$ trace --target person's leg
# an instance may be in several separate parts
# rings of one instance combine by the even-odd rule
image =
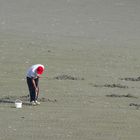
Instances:
[[[30,102],[35,101],[36,94],[35,91],[32,81],[32,79],[28,77],[27,78],[27,83],[30,95]]]

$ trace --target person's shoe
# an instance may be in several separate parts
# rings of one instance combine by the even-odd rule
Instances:
[[[35,106],[36,105],[35,101],[31,101],[31,105]]]
[[[40,101],[39,103],[36,99],[35,103],[38,105],[40,105]]]

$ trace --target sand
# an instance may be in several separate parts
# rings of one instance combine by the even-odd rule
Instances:
[[[140,63],[140,46],[139,48],[140,40],[140,19],[139,17],[140,11],[139,7],[140,1],[136,0],[131,1],[129,0],[58,0],[60,1],[52,0],[0,0],[0,58],[1,70],[0,74],[1,80],[0,85],[1,89],[0,94],[0,140],[133,140],[140,140],[140,135],[139,131],[140,125],[140,94]],[[41,105],[37,106],[30,106],[28,100],[28,92],[25,74],[29,66],[37,63],[44,64],[47,68],[40,80],[40,96]],[[15,108],[14,102],[17,98],[23,100],[23,105],[21,109]]]

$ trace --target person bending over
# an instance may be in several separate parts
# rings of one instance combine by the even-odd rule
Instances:
[[[31,105],[37,105],[41,103],[37,101],[39,94],[39,79],[41,74],[43,74],[44,70],[44,66],[41,64],[34,64],[36,65],[32,65],[27,71],[26,76],[28,88],[29,89],[30,101]]]

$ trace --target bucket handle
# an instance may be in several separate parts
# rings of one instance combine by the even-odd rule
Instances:
[[[17,99],[16,98],[15,103],[21,103],[23,102],[19,99]]]

